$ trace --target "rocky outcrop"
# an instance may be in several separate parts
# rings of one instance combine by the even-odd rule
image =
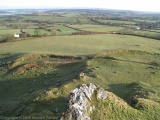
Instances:
[[[78,87],[80,88],[76,88],[70,93],[69,98],[69,102],[67,106],[68,108],[67,107],[67,112],[62,116],[60,120],[90,120],[90,118],[88,114],[88,113],[87,109],[88,111],[91,107],[92,108],[88,103],[91,99],[91,97],[97,87],[93,84],[92,83],[88,84],[83,84]]]

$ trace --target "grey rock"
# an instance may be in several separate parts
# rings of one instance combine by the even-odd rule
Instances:
[[[54,94],[50,91],[46,91],[46,95],[51,95]]]
[[[58,107],[57,109],[56,107],[54,110],[54,113],[58,113],[59,111]]]
[[[84,73],[82,71],[79,75],[79,77],[84,77]]]
[[[91,83],[87,85],[86,84],[82,84],[80,87],[81,91],[83,91],[83,92],[88,99],[91,100],[91,96],[96,88],[97,87],[93,84]]]
[[[95,106],[91,106],[89,110],[91,113],[92,113],[95,108]]]
[[[103,100],[107,98],[107,95],[104,89],[102,88],[100,88],[97,92],[97,98],[102,99]]]
[[[88,115],[87,109],[91,107],[89,106],[88,101],[91,100],[91,97],[94,92],[94,91],[96,88],[97,87],[93,84],[91,83],[87,85],[85,84],[80,85],[79,88],[74,88],[76,89],[72,90],[69,96],[69,103],[67,104],[67,108],[68,108],[66,113],[62,116],[60,120],[74,120],[72,119],[77,120],[90,120],[90,117]]]

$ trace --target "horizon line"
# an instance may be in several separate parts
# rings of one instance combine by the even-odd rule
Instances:
[[[74,9],[82,10],[86,9],[91,10],[115,10],[119,11],[117,10],[121,11],[125,11],[136,12],[140,12],[155,13],[160,13],[160,11],[149,11],[143,10],[145,11],[141,10],[137,10],[123,9],[116,9],[112,8],[114,9],[110,8],[97,8],[83,7],[69,7],[63,8],[65,7],[61,8],[63,7],[51,8],[44,8],[46,7],[42,8],[26,8],[28,7],[24,8],[17,8],[19,7],[15,8],[4,8],[0,6],[0,10],[26,10],[24,9],[29,10],[41,10],[39,9],[45,10],[43,9],[48,10],[46,9],[51,10],[62,10],[69,9],[76,10]]]

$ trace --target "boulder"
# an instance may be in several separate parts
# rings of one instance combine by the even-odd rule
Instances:
[[[84,73],[82,71],[79,75],[79,77],[84,77]]]
[[[50,91],[46,91],[45,94],[48,95],[52,95],[54,94]]]
[[[93,84],[91,83],[87,85],[86,84],[82,84],[80,87],[80,90],[83,91],[84,95],[85,93],[86,99],[87,97],[90,101],[91,100],[91,96],[94,92],[94,91],[96,88],[97,87]]]
[[[57,109],[56,107],[54,110],[54,113],[58,113],[59,111],[58,107]]]
[[[102,88],[100,88],[97,92],[97,98],[102,99],[103,100],[107,98],[107,95],[104,89]]]

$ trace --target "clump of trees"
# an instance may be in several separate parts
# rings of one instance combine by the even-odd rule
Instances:
[[[160,35],[155,35],[147,33],[141,33],[127,32],[121,32],[116,34],[129,35],[136,36],[148,38],[160,40]]]
[[[79,31],[71,34],[74,35],[87,35],[94,34],[94,32],[86,31]]]
[[[50,33],[52,36],[56,36],[56,30],[51,30]]]
[[[42,36],[47,36],[49,34],[45,33],[42,35],[41,31],[42,30],[38,28],[34,30],[34,35],[35,37]],[[48,31],[49,31],[51,36],[56,36],[57,34],[56,35],[56,30],[52,29],[48,29]]]

